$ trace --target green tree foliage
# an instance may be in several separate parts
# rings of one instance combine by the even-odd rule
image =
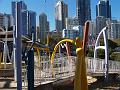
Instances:
[[[105,51],[102,49],[98,49],[97,52],[97,57],[103,59],[105,58]]]
[[[117,53],[118,54],[114,53],[115,52],[115,48],[119,46],[117,43],[111,40],[108,40],[108,47],[109,59],[114,60],[120,60],[120,52],[119,54]],[[97,58],[99,58],[104,59],[105,57],[105,53],[103,49],[99,49],[98,51],[97,49]],[[89,57],[93,57],[94,55],[94,48],[89,48],[87,56]],[[104,42],[102,38],[100,41],[100,45],[103,46],[104,44]]]
[[[110,55],[111,60],[113,60],[120,61],[120,52],[115,52]]]
[[[92,48],[91,47],[88,51],[88,52],[87,56],[90,57],[94,57],[94,52]]]

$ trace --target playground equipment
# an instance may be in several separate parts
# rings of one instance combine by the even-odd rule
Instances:
[[[83,43],[82,42],[79,38],[75,38],[77,39],[74,41],[70,39],[65,39],[60,41],[60,43],[59,41],[55,47],[51,57],[51,66],[53,69],[53,65],[55,54],[59,46],[60,45],[65,42],[68,42],[76,45],[77,60],[76,65],[75,75],[74,84],[74,90],[88,90],[87,80],[86,69],[85,54],[87,40],[89,27],[89,22],[88,20],[85,24],[84,34]],[[53,71],[53,77],[54,75],[54,69]]]
[[[109,28],[105,27],[104,27],[99,34],[96,41],[95,46],[94,55],[94,59],[96,59],[97,55],[97,50],[100,49],[104,49],[105,51],[105,62],[104,60],[105,63],[104,68],[105,72],[104,70],[105,74],[105,78],[107,82],[108,80],[108,73],[109,69],[108,65],[109,67],[108,59],[109,61],[108,56],[109,58],[108,54],[109,56],[108,51],[108,44],[107,33],[107,29]],[[100,46],[100,38],[103,34],[104,42],[104,46]],[[94,66],[94,72],[96,67],[97,66]],[[95,65],[96,65],[96,64],[95,63]]]

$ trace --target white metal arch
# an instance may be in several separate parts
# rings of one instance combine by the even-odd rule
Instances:
[[[95,60],[97,56],[97,50],[100,49],[104,49],[105,51],[105,59],[103,67],[104,69],[105,74],[105,78],[108,79],[108,67],[109,69],[108,64],[109,66],[108,61],[108,42],[107,31],[108,27],[104,27],[99,34],[96,41],[95,45],[94,56],[94,60],[97,61]],[[104,46],[100,46],[100,39],[101,35],[103,35],[104,41]],[[94,72],[96,68],[97,67],[95,63],[94,65]]]

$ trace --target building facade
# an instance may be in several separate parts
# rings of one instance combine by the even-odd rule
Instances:
[[[97,16],[96,19],[96,35],[98,35],[102,29],[106,26],[106,18],[103,16]]]
[[[75,38],[81,36],[79,34],[79,30],[72,29],[68,30],[69,29],[63,29],[62,36],[64,38],[74,39],[72,40],[77,39]]]
[[[34,11],[30,11],[26,10],[22,12],[22,35],[23,35],[27,36],[31,38],[32,37],[32,33],[34,33],[34,39],[35,37],[36,33],[35,35],[36,31],[36,13]]]
[[[17,1],[19,2],[15,1],[17,2],[12,2],[12,13],[14,21],[14,26],[16,23],[16,16],[17,8],[16,10],[17,7],[16,6],[20,7],[19,8],[20,14],[19,19],[20,17],[21,21],[20,25],[22,29],[21,32],[22,35],[27,36],[30,38],[32,38],[32,33],[34,33],[34,40],[36,36],[36,13],[33,11],[27,10],[27,5],[22,1]],[[18,4],[20,5],[17,5]]]
[[[79,25],[84,26],[84,25],[87,20],[91,20],[91,13],[90,0],[76,0],[76,13],[79,24]]]
[[[111,5],[109,5],[109,0],[100,0],[96,6],[96,16],[104,16],[106,18],[110,18],[111,20]]]
[[[116,39],[120,38],[120,21],[115,20],[111,20],[109,32],[108,30],[108,38],[111,39]]]
[[[42,43],[46,43],[47,35],[49,31],[49,22],[47,20],[47,15],[45,13],[41,13],[43,14],[40,14],[39,19],[39,24],[40,36],[40,40]]]
[[[4,14],[0,13],[0,27],[3,28],[9,26],[8,25],[8,19],[7,18]],[[8,26],[6,26],[6,25],[7,25]]]
[[[14,20],[14,26],[16,24],[16,13],[17,13],[17,7],[16,6],[18,6],[19,7],[20,15],[19,17],[20,19],[26,18],[26,16],[21,14],[22,14],[24,11],[27,11],[27,5],[22,1],[17,2],[16,0],[15,2],[12,2],[12,16],[13,16],[13,20]],[[20,26],[23,28],[23,27],[27,27],[26,23],[27,21],[24,20],[21,20]],[[22,35],[26,35],[27,34],[27,31],[23,31],[23,30],[21,31],[22,32]],[[22,16],[25,16],[25,17]],[[17,4],[19,4],[17,5]],[[24,25],[24,26],[23,25]],[[26,25],[26,26],[25,25]]]
[[[55,7],[55,19],[56,29],[58,32],[62,32],[63,29],[65,29],[65,18],[69,17],[68,16],[68,5],[63,2],[64,1],[58,1]]]
[[[66,29],[73,29],[74,26],[78,26],[79,25],[78,21],[76,17],[69,17],[65,19],[65,23]]]
[[[11,14],[6,14],[0,13],[0,27],[4,29],[10,30],[11,26],[13,26],[13,18]]]

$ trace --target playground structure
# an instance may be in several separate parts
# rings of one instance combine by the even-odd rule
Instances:
[[[76,64],[75,77],[74,86],[74,90],[83,90],[81,89],[86,90],[88,90],[87,79],[86,70],[85,55],[85,49],[87,41],[89,26],[89,22],[86,22],[85,27],[84,36],[83,41],[83,45],[79,38],[76,38],[76,41],[75,41],[68,39],[63,40],[58,43],[55,47],[51,57],[51,66],[53,63],[54,57],[57,49],[59,45],[60,45],[65,42],[69,42],[73,44],[76,44],[76,48],[77,58],[78,58],[76,62],[77,66]]]
[[[5,70],[2,72],[3,78],[7,77],[8,78],[6,70],[11,67],[13,69],[9,72],[13,72],[12,77],[17,82],[13,85],[19,90],[25,89],[32,90],[36,87],[40,85],[54,84],[60,81],[61,80],[72,79],[74,82],[74,90],[88,90],[89,76],[87,79],[87,75],[91,76],[92,79],[92,75],[101,75],[106,77],[109,78],[108,75],[113,73],[118,74],[120,74],[120,62],[110,61],[109,62],[106,54],[105,59],[106,60],[97,60],[96,55],[96,54],[94,56],[95,59],[90,59],[89,57],[87,61],[85,58],[86,46],[87,42],[89,26],[89,22],[88,20],[85,24],[84,35],[83,41],[78,38],[75,40],[66,39],[62,40],[56,45],[52,54],[52,56],[50,56],[48,44],[48,40],[47,45],[43,45],[38,42],[34,41],[34,38],[24,41],[24,43],[22,39],[26,37],[21,36],[21,28],[22,26],[18,24],[22,21],[19,17],[19,12],[21,11],[17,11],[16,20],[17,18],[16,26],[17,27],[13,28],[13,32],[11,31],[13,34],[12,39],[8,39],[7,35],[6,37],[8,31],[6,31],[2,30],[1,34],[4,34],[5,38],[0,41],[4,44],[4,61],[3,59],[3,55],[1,55],[1,57],[0,61],[2,61],[2,65],[0,66]],[[69,56],[69,50],[66,48],[68,56],[62,56],[54,58],[56,56],[56,52],[59,47],[62,43],[67,43],[71,43],[76,46],[76,51],[77,57],[75,56]],[[104,28],[100,33],[100,35],[98,35],[98,38],[95,47],[95,53],[97,49],[101,46],[98,46],[99,40],[101,33],[103,33],[105,45],[102,49],[105,49],[105,51],[108,55],[107,48],[107,39],[106,32],[107,28]],[[7,40],[9,40],[9,42],[13,42],[13,54],[10,55],[9,50],[10,52],[8,45],[9,44]],[[40,52],[42,50],[49,54],[47,55],[41,55]],[[8,67],[7,59],[11,59],[9,61],[11,62],[9,66]],[[24,53],[22,53],[22,49],[24,49]],[[25,42],[28,45],[24,45]],[[22,47],[26,47],[26,49],[22,48]],[[95,79],[92,83],[96,81]]]

